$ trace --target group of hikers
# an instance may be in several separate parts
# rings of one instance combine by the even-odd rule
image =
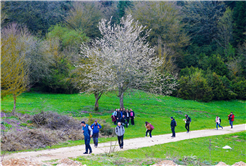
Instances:
[[[121,150],[122,148],[123,150],[123,140],[125,131],[124,126],[125,124],[127,128],[129,125],[129,119],[132,119],[131,124],[134,125],[134,123],[135,113],[134,113],[131,108],[129,112],[128,109],[121,108],[123,109],[115,109],[111,117],[115,125],[117,121],[117,125],[115,129],[115,132],[118,138],[118,142]],[[85,142],[85,146],[86,152],[85,150],[84,154],[92,153],[92,150],[90,144],[90,138],[93,137],[94,146],[97,147],[98,145],[98,138],[99,130],[101,129],[101,125],[95,120],[95,122],[90,126],[83,121],[81,122],[82,130],[82,131],[84,135]],[[146,130],[145,136],[146,138],[149,133],[150,138],[152,138],[152,134],[151,134],[154,129],[154,127],[151,123],[147,122],[145,122],[145,126]],[[170,123],[172,134],[172,138],[176,137],[175,132],[175,128],[177,125],[177,123],[173,117],[171,117],[171,125]],[[190,132],[190,128],[191,118],[186,114],[184,119],[185,123],[185,127],[188,133]],[[231,127],[232,128],[233,128],[234,114],[231,112],[228,116],[229,123]],[[218,127],[224,128],[221,125],[221,121],[220,117],[216,116],[215,123],[216,121],[216,128],[218,131]],[[125,119],[126,120],[128,121],[126,123]]]
[[[131,109],[119,108],[121,109],[115,109],[115,110],[112,114],[111,116],[112,120],[112,121],[116,126],[118,122],[121,122],[121,125],[124,126],[128,127],[129,126],[129,122],[131,119],[131,125],[134,125],[134,121],[135,115],[134,111]]]

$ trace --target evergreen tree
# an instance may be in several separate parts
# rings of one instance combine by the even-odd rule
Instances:
[[[224,1],[226,6],[226,7],[230,7],[232,10],[236,5],[236,0],[226,0]]]
[[[234,46],[241,45],[245,42],[246,38],[246,35],[242,34],[246,31],[246,2],[244,1],[240,1],[236,2],[236,7],[234,9],[233,17],[234,23],[233,34],[234,40],[233,44]]]
[[[133,4],[129,1],[119,1],[118,5],[117,6],[119,14],[119,18],[121,18],[125,16],[125,12],[126,8],[133,6],[131,5]]]

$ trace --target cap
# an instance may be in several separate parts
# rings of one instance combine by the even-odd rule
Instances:
[[[172,117],[171,117],[172,119],[174,118]]]
[[[97,120],[93,121],[96,122],[97,122]]]
[[[80,122],[83,123],[85,124],[85,121]]]

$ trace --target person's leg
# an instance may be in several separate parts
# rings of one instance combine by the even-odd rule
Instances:
[[[122,135],[121,138],[121,146],[123,149],[123,139],[124,135]]]
[[[88,140],[88,148],[91,154],[92,150],[92,149],[90,145],[90,137]]]
[[[133,118],[131,116],[131,125],[133,125]]]
[[[88,153],[88,138],[85,138],[85,153]]]
[[[133,120],[133,126],[134,124],[134,118],[132,118]]]
[[[171,128],[172,132],[172,137],[175,137],[174,128],[174,127]]]
[[[95,142],[94,143],[97,148],[98,145],[98,137],[99,133],[95,133]]]
[[[216,123],[216,128],[218,131],[218,123]]]
[[[189,123],[185,123],[185,127],[188,133],[188,125],[187,124]]]
[[[190,123],[187,123],[188,133],[190,130],[190,126],[189,128]]]
[[[121,148],[120,136],[118,136],[118,143]]]
[[[220,126],[223,130],[223,128],[219,123],[219,128]]]
[[[151,137],[152,139],[152,135],[151,134],[152,130],[149,130],[150,139]]]
[[[233,128],[233,121],[230,121],[231,128]]]
[[[146,136],[145,134],[146,138],[149,130],[146,130]]]
[[[176,136],[175,133],[175,126],[173,129],[173,136],[175,137]]]

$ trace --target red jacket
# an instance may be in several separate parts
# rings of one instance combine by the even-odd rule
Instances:
[[[234,114],[229,114],[228,116],[228,120],[234,121]]]

